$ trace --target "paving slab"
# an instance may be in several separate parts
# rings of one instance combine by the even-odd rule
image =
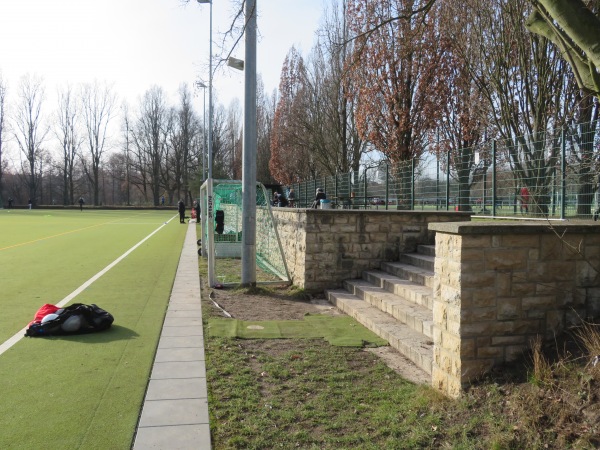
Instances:
[[[192,337],[203,336],[203,332],[202,327],[196,326],[188,326],[184,325],[180,326],[174,325],[176,326],[163,326],[163,328],[161,336],[170,337],[177,337],[190,336]]]
[[[176,348],[158,349],[155,358],[155,363],[163,362],[176,361],[194,361],[205,360],[204,348],[200,347],[187,347],[185,348]]]
[[[190,223],[188,227],[156,354],[133,445],[134,450],[156,449],[161,450],[210,450],[211,446],[204,347],[197,252],[196,223]]]
[[[150,401],[145,401],[143,411],[140,420],[139,427],[175,426],[176,425],[195,425],[208,423],[208,410],[207,399],[196,398],[173,399]]]
[[[146,395],[146,401],[161,400],[190,399],[196,396],[198,391],[206,390],[206,378],[196,377],[198,378],[166,379],[152,379],[150,381]]]
[[[158,348],[171,348],[194,347],[203,347],[203,339],[202,335],[198,336],[162,336],[159,341],[159,345]]]
[[[191,318],[175,318],[171,317],[169,318],[165,318],[163,325],[163,327],[170,326],[197,326],[202,327],[202,319],[197,317]]]
[[[183,425],[169,426],[151,427],[144,429],[143,434],[138,434],[135,444],[134,449],[147,450],[164,450],[162,449],[174,450],[205,449],[211,447],[201,447],[200,443],[205,441],[205,436],[210,435],[209,424],[201,424],[199,425]]]

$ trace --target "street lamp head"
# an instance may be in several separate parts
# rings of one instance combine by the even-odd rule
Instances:
[[[227,61],[227,65],[235,69],[242,71],[244,70],[244,61],[233,57],[229,57]]]
[[[212,3],[212,1],[210,0],[196,0],[199,2],[197,3],[203,4]]]

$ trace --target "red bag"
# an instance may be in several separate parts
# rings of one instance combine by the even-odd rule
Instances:
[[[30,326],[35,323],[41,323],[42,320],[46,315],[55,313],[56,311],[60,309],[60,308],[54,305],[50,304],[44,304],[43,306],[39,308],[34,317],[34,320],[27,325]]]

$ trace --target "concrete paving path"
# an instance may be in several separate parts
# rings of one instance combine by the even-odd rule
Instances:
[[[202,323],[196,230],[198,224],[191,222],[188,227],[151,375],[133,447],[134,450],[158,449],[171,450],[211,450],[203,332]]]

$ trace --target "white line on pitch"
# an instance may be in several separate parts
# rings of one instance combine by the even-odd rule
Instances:
[[[159,227],[131,248],[118,258],[92,277],[70,294],[58,303],[55,306],[61,307],[65,305],[86,289],[97,280],[120,262],[147,240],[159,231],[172,220],[178,216],[174,216]],[[0,345],[0,355],[9,349],[24,337],[27,327],[27,326]]]

